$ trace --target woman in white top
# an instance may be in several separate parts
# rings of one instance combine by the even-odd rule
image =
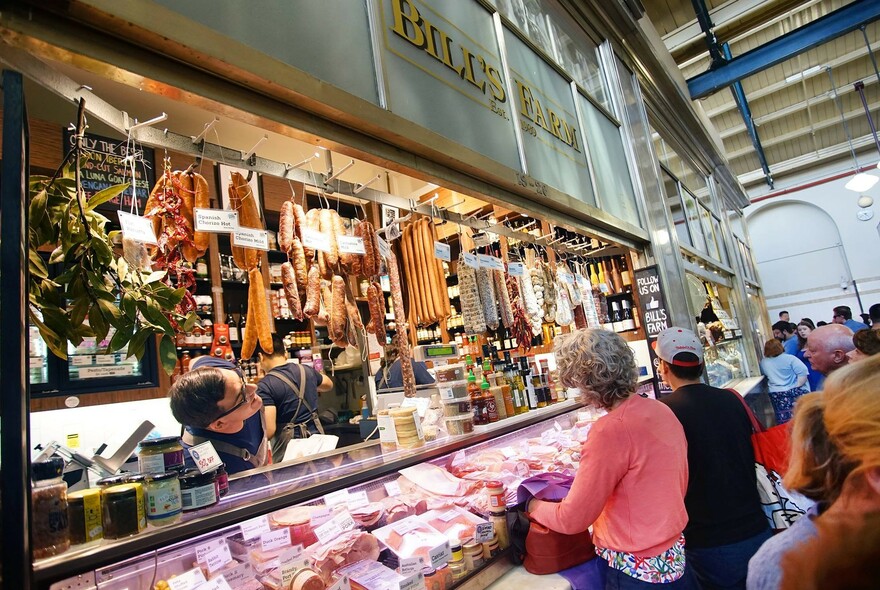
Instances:
[[[775,338],[765,342],[764,351],[765,358],[760,363],[762,373],[767,377],[769,386],[769,394],[774,410],[777,424],[782,424],[791,420],[795,401],[802,395],[811,391],[807,383],[809,371],[804,363],[794,356],[784,352],[783,345]]]

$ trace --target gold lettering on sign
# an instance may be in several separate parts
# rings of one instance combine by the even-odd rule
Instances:
[[[502,76],[498,70],[487,62],[484,57],[455,42],[450,35],[423,17],[411,0],[392,0],[393,16],[393,25],[391,29],[395,34],[432,57],[456,73],[459,77],[485,94],[488,90],[494,100],[498,102],[506,102],[506,96]]]
[[[534,95],[530,87],[518,80],[515,80],[519,96],[520,110],[521,115],[527,118],[564,143],[571,147],[576,151],[580,152],[577,136],[577,129],[569,124],[550,108],[545,108]]]

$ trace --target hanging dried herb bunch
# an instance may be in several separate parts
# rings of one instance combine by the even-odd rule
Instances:
[[[85,338],[94,338],[99,343],[110,336],[106,352],[111,353],[127,347],[127,355],[142,359],[148,339],[160,336],[160,358],[165,371],[171,374],[177,361],[175,345],[175,325],[189,331],[198,319],[195,312],[179,313],[186,288],[173,288],[163,282],[166,271],[151,272],[148,265],[132,266],[113,246],[121,240],[120,231],[106,231],[107,218],[95,211],[96,207],[120,195],[130,185],[121,184],[100,191],[86,201],[80,182],[80,161],[85,120],[84,101],[80,100],[76,142],[53,177],[31,176],[29,186],[28,246],[29,250],[28,313],[31,323],[37,327],[48,348],[58,357],[67,358],[67,344],[79,345]],[[58,263],[63,265],[61,274],[51,278],[48,265]],[[48,264],[41,253],[50,251]]]

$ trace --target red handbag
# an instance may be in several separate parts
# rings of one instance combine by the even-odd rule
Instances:
[[[790,422],[765,429],[757,419],[751,409],[740,394],[732,390],[729,390],[742,402],[752,425],[753,431],[751,439],[756,462],[764,466],[768,471],[772,470],[779,474],[786,474],[790,456]]]
[[[576,534],[568,535],[553,531],[535,521],[529,517],[530,524],[525,543],[525,557],[523,563],[526,570],[532,574],[541,575],[555,573],[586,562],[596,557],[594,547],[588,530]]]

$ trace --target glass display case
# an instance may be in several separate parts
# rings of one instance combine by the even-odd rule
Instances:
[[[322,578],[323,588],[344,587],[337,571],[364,557],[394,570],[409,557],[397,537],[427,525],[426,535],[441,540],[424,555],[436,573],[456,558],[451,554],[457,540],[446,534],[447,523],[458,522],[459,544],[469,545],[464,535],[486,539],[489,562],[499,550],[491,541],[504,545],[500,521],[498,531],[486,524],[493,506],[498,507],[500,495],[492,500],[488,494],[501,494],[500,506],[513,505],[517,484],[530,474],[548,470],[577,469],[581,443],[586,437],[588,413],[579,411],[579,402],[566,401],[480,428],[470,434],[433,440],[418,450],[383,451],[378,440],[317,455],[310,460],[272,466],[246,472],[230,480],[228,494],[213,506],[184,513],[179,523],[149,528],[126,538],[75,546],[65,553],[34,562],[34,574],[39,588],[91,587],[112,590],[162,587],[174,577],[222,575],[231,588],[272,588],[291,572],[284,569],[303,569],[307,563]],[[456,568],[456,583],[482,569],[472,564],[466,573]],[[498,493],[495,480],[507,491]],[[434,574],[417,569],[422,576]]]

